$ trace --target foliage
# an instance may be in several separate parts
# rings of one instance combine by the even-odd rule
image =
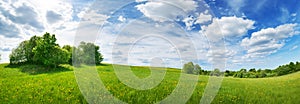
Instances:
[[[224,75],[226,77],[235,75],[236,72],[235,71],[225,70]]]
[[[195,67],[194,68],[193,73],[197,75],[201,75],[203,72],[202,73],[202,68],[197,64],[193,66]]]
[[[25,51],[26,59],[28,62],[29,63],[33,63],[34,62],[34,58],[33,60],[35,53],[34,54],[33,50],[38,44],[38,42],[42,40],[42,37],[34,36],[32,37],[31,37],[27,44],[25,46]]]
[[[12,50],[12,53],[9,55],[10,59],[10,63],[13,64],[23,63],[27,61],[28,60],[26,56],[26,46],[28,43],[28,41],[25,41],[21,42],[17,48]]]
[[[70,56],[68,60],[68,62],[71,66],[72,64],[73,51],[75,48],[76,47],[71,47],[70,45],[65,45],[61,48],[67,50],[68,55]]]
[[[293,73],[299,71],[300,71],[300,63],[298,62],[296,62],[296,64],[292,62],[288,63],[290,64],[280,66],[274,70],[277,74],[279,76],[288,74]]]
[[[75,58],[75,63],[78,64],[86,64],[90,65],[95,64],[99,64],[103,61],[103,57],[101,53],[99,51],[100,47],[95,45],[96,44],[90,43],[81,42],[79,46],[73,50],[75,50],[73,57],[74,60]]]
[[[57,43],[56,45],[56,39],[54,34],[52,35],[51,35],[48,33],[47,33],[43,35],[42,39],[38,40],[37,43],[36,47],[33,48],[34,56],[33,60],[36,62],[41,62],[41,64],[48,66],[54,66],[54,67],[58,66],[58,65],[63,63],[67,63],[67,62],[70,57],[70,56],[66,50],[65,49],[61,49]]]
[[[79,53],[77,58],[81,63],[90,64],[95,64],[93,63],[99,64],[103,59],[103,57],[99,51],[100,47],[95,45],[96,44],[81,42],[81,44],[77,47],[79,48],[73,47],[69,46],[71,45],[66,45],[61,48],[56,42],[56,38],[54,34],[50,36],[50,33],[45,33],[42,37],[36,36],[31,37],[30,40],[26,40],[20,43],[18,47],[14,49],[10,55],[10,64],[17,64],[26,63],[35,64],[39,64],[47,66],[56,67],[60,64],[66,64],[64,63],[72,64],[73,50],[75,50]]]
[[[194,70],[194,66],[193,62],[189,62],[185,64],[184,63],[183,70],[184,72],[188,74],[193,74]]]
[[[300,71],[300,63],[298,62],[295,63],[291,62],[288,64],[280,66],[277,68],[273,70],[269,69],[263,69],[265,70],[259,69],[258,68],[257,72],[255,68],[250,69],[247,73],[247,70],[246,69],[242,69],[234,74],[233,76],[239,78],[258,78],[271,77],[280,76],[288,74],[293,73]]]
[[[222,71],[221,73],[220,69],[217,68],[215,69],[214,70],[211,74],[211,76],[221,76],[222,75]]]

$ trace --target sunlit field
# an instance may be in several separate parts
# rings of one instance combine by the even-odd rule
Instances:
[[[7,64],[0,64],[0,99],[1,103],[87,103],[84,97],[79,90],[72,67],[68,65],[62,65],[55,69],[41,70],[45,67],[33,65],[21,65],[11,66]],[[224,103],[229,104],[238,103],[236,104],[245,103],[255,103],[290,104],[296,104],[300,103],[299,95],[300,91],[300,72],[278,77],[253,79],[224,77],[221,88],[212,103]],[[181,72],[181,70],[170,68],[168,68],[162,82],[155,87],[149,90],[139,90],[126,86],[119,81],[115,73],[111,64],[104,64],[96,67],[101,78],[107,90],[117,98],[127,103],[154,103],[162,100],[172,93],[178,83]],[[187,103],[199,103],[207,83],[209,76],[188,75],[191,77],[198,77],[199,79],[196,88]],[[145,78],[151,74],[151,70],[166,70],[161,68],[149,69],[149,67],[145,67],[131,66],[133,73],[140,78]]]

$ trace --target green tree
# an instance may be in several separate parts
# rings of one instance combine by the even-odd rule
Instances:
[[[250,69],[249,72],[251,72],[256,73],[256,69],[254,68]]]
[[[27,43],[28,45],[28,41],[25,41],[21,42],[17,48],[13,49],[11,54],[9,56],[10,60],[10,64],[16,64],[23,63],[27,61],[26,54],[26,49],[25,51],[26,47]]]
[[[56,44],[56,39],[54,34],[52,35],[48,34],[50,33],[45,33],[41,39],[37,41],[37,45],[36,46],[33,50],[34,54],[34,60],[35,62],[39,62],[44,65],[48,66],[52,66],[56,67],[58,65],[62,63],[67,63],[70,56],[68,55],[67,50],[61,49],[60,48],[58,44]]]
[[[75,49],[74,49],[75,51],[73,59],[75,59],[75,63],[79,64],[82,63],[90,65],[93,64],[99,64],[103,61],[103,57],[99,50],[100,50],[100,47],[95,45],[96,44],[90,43],[81,42],[79,46]]]
[[[247,69],[243,69],[245,68],[242,69],[239,71],[235,73],[234,77],[240,78],[244,78],[247,72]]]
[[[36,36],[32,36],[30,40],[26,40],[20,43],[18,47],[15,49],[13,49],[12,53],[10,55],[10,62],[11,64],[26,63],[24,62],[29,63],[33,63],[33,60],[34,54],[32,50],[34,49],[37,44],[37,41],[41,39],[41,37]]]
[[[27,61],[27,62],[32,63],[34,62],[34,59],[33,58],[35,54],[33,51],[33,50],[37,45],[39,40],[40,42],[41,38],[42,37],[36,36],[32,36],[34,37],[31,37],[27,44],[25,46],[25,53]]]
[[[258,78],[263,78],[267,76],[267,75],[265,71],[262,71],[258,74]]]
[[[55,46],[53,51],[50,51],[54,53],[50,53],[48,54],[52,54],[53,56],[50,61],[52,65],[56,66],[60,64],[64,64],[68,63],[69,58],[70,60],[70,55],[68,51],[64,49],[62,49],[58,46]],[[57,54],[55,55],[53,54]]]
[[[202,68],[197,64],[195,65],[194,66],[194,74],[199,75],[201,74],[202,70]]]
[[[69,56],[70,56],[68,60],[68,63],[71,64],[72,64],[73,50],[76,48],[74,47],[69,46],[71,45],[66,45],[61,48],[67,50]]]
[[[214,70],[211,74],[213,76],[220,76],[221,74],[221,73],[220,69],[217,68],[215,69]]]
[[[193,62],[189,62],[185,64],[184,63],[183,70],[184,72],[188,74],[193,74],[194,69],[194,65]]]
[[[229,76],[233,76],[232,72],[228,70],[225,70],[224,76],[228,77]]]

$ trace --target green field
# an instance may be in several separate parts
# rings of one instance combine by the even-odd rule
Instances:
[[[31,65],[25,65],[11,66],[7,64],[0,64],[0,103],[68,103],[87,103],[80,91],[75,78],[74,72],[72,67],[68,65],[62,65],[55,69],[45,68],[41,66]],[[276,104],[300,104],[300,72],[279,77],[251,79],[243,78],[244,79],[237,78],[225,77],[223,80],[222,85],[218,93],[212,103],[222,103],[231,104],[235,103],[239,104],[244,103],[251,104],[255,104],[259,103],[263,104],[267,103]],[[139,90],[128,87],[119,81],[115,73],[111,64],[104,64],[97,67],[98,73],[106,88],[117,98],[128,103],[154,103],[162,100],[172,93],[178,83],[181,71],[177,69],[167,69],[166,75],[159,85],[149,90]],[[204,76],[188,75],[191,77],[198,77],[199,79],[196,88],[187,103],[199,103],[207,83],[209,76]],[[141,78],[145,78],[151,74],[151,70],[165,70],[160,68],[150,69],[147,67],[132,67],[131,67],[134,74]]]

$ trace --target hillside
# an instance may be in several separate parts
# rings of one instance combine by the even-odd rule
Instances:
[[[80,91],[77,84],[72,67],[68,65],[62,65],[56,69],[46,69],[49,71],[43,71],[44,67],[41,66],[31,65],[9,66],[6,64],[0,64],[0,103],[87,103]],[[300,91],[300,72],[295,73],[279,77],[253,79],[243,78],[245,79],[224,77],[221,87],[213,102],[214,103],[224,103],[228,104],[237,103],[258,103],[295,104],[300,103],[299,95]],[[167,69],[166,75],[159,85],[149,90],[138,90],[128,87],[120,82],[115,74],[111,64],[105,64],[97,67],[98,73],[106,88],[116,97],[127,103],[154,103],[161,100],[170,95],[178,83],[178,79],[180,76],[180,70],[174,69]],[[199,103],[205,87],[207,83],[209,76],[204,76],[188,75],[191,77],[198,77],[199,80],[191,98],[189,99],[188,103]],[[131,69],[139,78],[145,78],[151,74],[151,70],[165,70],[160,68],[149,69],[148,67],[141,67],[135,66]]]

